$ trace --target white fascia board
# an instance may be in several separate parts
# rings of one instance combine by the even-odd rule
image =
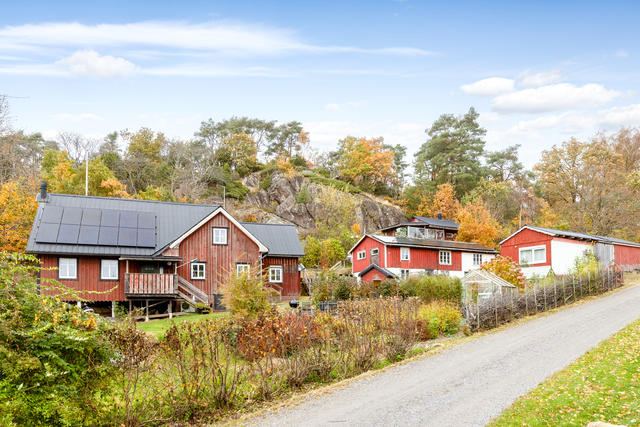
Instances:
[[[200,228],[217,215],[221,214],[226,217],[229,221],[237,227],[259,247],[259,252],[264,253],[268,252],[268,248],[254,236],[239,222],[223,209],[220,207],[214,211],[198,223],[177,239],[168,246],[172,249],[175,248],[183,241],[194,232]]]

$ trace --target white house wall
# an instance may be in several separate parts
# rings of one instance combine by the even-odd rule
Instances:
[[[593,248],[591,244],[586,243],[560,240],[555,239],[551,241],[551,261],[553,272],[556,274],[567,274],[574,266],[576,258],[584,257],[585,251],[593,252]]]
[[[549,272],[551,268],[551,266],[534,266],[532,267],[521,267],[521,270],[524,276],[528,279],[537,276],[537,277],[546,276]]]
[[[480,268],[479,265],[473,265],[473,253],[462,252],[461,257],[461,262],[462,272],[466,272]],[[492,254],[482,254],[482,263],[488,262],[496,256]]]

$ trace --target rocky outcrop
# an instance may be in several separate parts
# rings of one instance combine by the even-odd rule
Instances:
[[[277,171],[270,176],[271,184],[265,189],[260,189],[261,178],[259,174],[253,174],[244,179],[243,184],[251,190],[242,206],[258,208],[268,214],[274,215],[296,225],[304,232],[312,231],[315,227],[316,220],[323,210],[316,197],[322,191],[322,185],[313,183],[300,174],[289,177]],[[372,232],[406,219],[401,209],[386,202],[367,195],[355,194],[349,194],[357,203],[356,213],[357,219],[362,226],[363,232]],[[297,203],[298,195],[305,185],[311,197],[311,201],[304,203]],[[255,213],[251,213],[260,221],[264,220]],[[274,217],[268,222],[277,222]]]

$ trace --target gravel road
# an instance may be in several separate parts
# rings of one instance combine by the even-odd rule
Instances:
[[[553,373],[563,368],[594,346],[640,316],[640,286],[636,285],[607,296],[459,344],[432,356],[428,356],[349,383],[326,394],[310,397],[297,405],[266,413],[248,423],[253,425],[276,426],[315,426],[336,424],[366,426],[376,425],[387,426],[421,425],[426,426],[482,426],[498,415],[520,395],[526,393]]]

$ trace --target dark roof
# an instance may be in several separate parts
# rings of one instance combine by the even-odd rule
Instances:
[[[420,222],[427,224],[434,227],[439,227],[458,230],[459,226],[455,221],[444,219],[433,218],[429,217],[417,216],[413,216],[413,218]]]
[[[367,273],[371,270],[374,269],[380,272],[389,278],[393,278],[397,277],[394,274],[387,270],[375,264],[371,264],[363,270],[357,275],[362,276]]]
[[[296,257],[304,257],[304,251],[300,242],[296,227],[290,224],[273,224],[259,223],[243,222],[242,225],[268,248],[268,255],[273,256]]]
[[[640,243],[633,242],[621,239],[610,237],[594,235],[585,233],[568,231],[528,225],[526,225],[502,241],[501,244],[525,228],[551,235],[573,239],[583,240],[600,243],[609,244],[615,244],[627,246],[640,247]]]
[[[32,253],[123,256],[151,256],[156,254],[218,208],[218,205],[193,204],[88,196],[72,195],[49,193],[45,202],[40,202],[38,208],[27,246],[27,252]],[[41,227],[45,230],[47,218],[43,223],[43,214],[65,212],[65,207],[68,212],[90,212],[95,213],[100,210],[118,214],[121,218],[130,217],[132,213],[146,213],[147,218],[155,217],[155,221],[151,220],[152,244],[148,244],[144,247],[134,244],[121,245],[114,241],[107,244],[91,244],[61,243],[61,240],[53,240],[36,238]]]
[[[426,239],[419,239],[402,237],[379,235],[368,235],[369,237],[391,246],[418,247],[438,249],[449,250],[459,250],[473,252],[498,254],[497,251],[479,244],[466,242],[444,240]]]

